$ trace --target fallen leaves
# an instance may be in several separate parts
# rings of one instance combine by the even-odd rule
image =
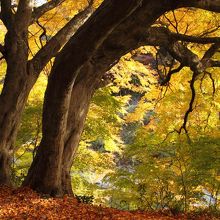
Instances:
[[[0,187],[0,219],[5,220],[11,219],[16,220],[59,220],[57,219],[66,220],[80,220],[137,220],[142,220],[146,219],[154,220],[152,219],[159,220],[186,219],[198,219],[203,220],[214,219],[218,220],[216,218],[205,215],[195,217],[182,215],[176,216],[175,217],[163,215],[159,213],[150,213],[138,211],[133,212],[117,210],[112,208],[105,208],[100,206],[96,206],[80,203],[75,198],[71,197],[64,196],[64,198],[41,198],[38,194],[31,190],[27,188],[21,188],[14,190],[10,188],[6,187]]]

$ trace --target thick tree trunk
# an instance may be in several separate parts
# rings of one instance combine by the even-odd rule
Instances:
[[[142,1],[136,0],[122,0],[119,5],[118,0],[106,0],[101,6],[77,32],[69,42],[64,47],[56,59],[51,74],[45,96],[43,119],[43,137],[33,162],[23,185],[27,185],[40,192],[47,193],[52,195],[65,193],[72,193],[70,178],[70,170],[74,156],[82,130],[92,90],[93,85],[101,79],[103,73],[109,69],[121,56],[133,49],[137,48],[141,43],[146,42],[145,34],[148,27],[162,14],[167,10],[172,8],[173,1],[161,0]],[[88,68],[88,74],[85,73],[84,69]],[[163,1],[164,7],[160,6]]]
[[[85,78],[83,80],[81,79],[74,84],[72,91],[69,109],[68,116],[66,132],[64,148],[62,159],[62,189],[64,194],[72,194],[71,177],[70,173],[75,154],[78,148],[79,143],[81,135],[83,130],[86,117],[89,107],[90,101],[93,95],[96,82],[94,79],[94,74],[91,70],[87,64],[84,69],[83,74]]]
[[[10,170],[11,158],[13,151],[13,145],[16,138],[17,132],[19,127],[21,116],[25,106],[29,93],[37,78],[35,78],[32,73],[32,78],[29,71],[27,74],[27,64],[24,59],[22,63],[21,60],[17,64],[15,60],[12,64],[8,62],[7,75],[3,90],[0,96],[0,185],[3,184],[9,185],[10,181]],[[30,74],[27,78],[28,73]],[[16,60],[19,61],[19,58]],[[9,65],[13,65],[12,67]]]
[[[0,184],[10,184],[10,172],[11,154],[19,123],[24,106],[27,99],[30,88],[29,83],[33,80],[29,76],[30,72],[28,70],[28,26],[32,13],[32,9],[30,6],[30,1],[20,1],[16,13],[13,13],[11,9],[11,1],[1,1],[1,12],[2,16],[1,19],[7,27],[8,31],[5,37],[4,54],[3,54],[7,63],[7,69],[5,81],[2,92],[0,95]]]
[[[21,116],[29,93],[36,81],[41,71],[53,56],[55,56],[62,46],[67,42],[70,37],[83,22],[87,19],[88,15],[92,13],[93,9],[91,4],[78,14],[71,19],[67,24],[56,33],[44,47],[39,50],[32,60],[28,61],[28,26],[31,24],[41,16],[48,10],[50,10],[58,5],[59,3],[52,4],[52,8],[45,5],[36,9],[33,11],[31,0],[19,1],[16,13],[12,13],[10,3],[10,1],[2,1],[2,5],[1,18],[8,30],[8,32],[5,37],[5,45],[2,50],[7,63],[7,69],[6,78],[2,92],[0,96],[0,184],[8,184],[10,181],[10,167],[12,148],[16,135]]]
[[[7,149],[5,150],[1,150],[0,155],[0,185],[11,185],[10,172],[10,155]]]
[[[28,67],[27,62],[28,58],[27,35],[24,33],[9,32],[6,37],[5,47],[7,52],[6,56],[7,64],[7,69],[5,81],[2,92],[0,96],[0,184],[10,184],[10,171],[11,155],[13,151],[13,146],[21,116],[25,104],[30,90],[33,79],[29,77],[30,72],[28,71]]]
[[[90,74],[89,76],[89,68],[85,68],[86,71],[83,71],[85,78],[78,80],[69,90],[65,98],[66,100],[63,107],[59,111],[61,116],[63,116],[63,112],[67,110],[68,116],[62,120],[59,118],[51,118],[49,116],[54,109],[50,108],[50,94],[47,93],[45,97],[45,107],[43,117],[44,123],[43,130],[48,131],[45,139],[43,138],[39,147],[36,155],[23,185],[28,186],[39,192],[49,194],[53,196],[65,194],[72,194],[70,171],[75,153],[77,149],[80,138],[83,128],[85,119],[88,111],[90,100],[94,90],[95,82]],[[57,122],[60,122],[59,127],[57,126]],[[69,102],[71,107],[67,107]],[[58,130],[63,130],[59,134]],[[51,120],[49,124],[47,120]]]
[[[91,62],[90,59],[94,52],[113,30],[120,23],[136,9],[140,4],[141,0],[125,0],[119,6],[117,0],[106,0],[102,5],[78,31],[59,54],[52,69],[45,96],[43,115],[43,135],[41,143],[24,183],[32,188],[41,192],[53,195],[62,193],[61,172],[62,174],[62,163],[64,147],[64,143],[66,135],[65,133],[72,88],[76,78],[84,65]],[[80,76],[78,81],[85,79],[87,78]],[[69,51],[74,52],[73,56],[69,56]],[[107,20],[109,14],[115,15],[108,19]]]
[[[3,94],[0,98],[0,107],[1,105],[0,112],[0,184],[9,184],[10,180],[10,171],[11,155],[13,152],[13,145],[17,132],[21,116],[21,111],[22,113],[27,97],[27,95],[25,91],[20,92],[23,86],[22,83],[18,86],[18,91],[16,88],[12,88],[4,93]],[[20,97],[16,97],[18,93],[20,93]],[[14,84],[16,84],[16,81],[14,81]],[[15,95],[12,98],[11,95]]]
[[[62,156],[64,145],[64,141],[65,135],[67,111],[69,104],[69,100],[71,95],[72,85],[66,88],[66,94],[56,94],[57,96],[62,95],[56,100],[52,100],[53,92],[57,93],[50,87],[58,88],[59,84],[59,81],[56,81],[55,85],[49,82],[54,81],[52,74],[49,79],[48,84],[47,90],[45,95],[43,115],[43,133],[44,135],[38,148],[37,153],[30,168],[27,176],[23,184],[29,186],[37,191],[48,194],[53,195],[58,195],[62,193],[61,180],[61,172]],[[51,114],[54,110],[53,102],[57,103],[56,115]]]

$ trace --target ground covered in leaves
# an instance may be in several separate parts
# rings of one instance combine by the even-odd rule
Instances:
[[[192,215],[188,216],[181,214],[174,216],[166,214],[156,213],[151,213],[136,211],[135,212],[123,211],[110,208],[105,208],[100,206],[96,206],[80,203],[74,198],[67,197],[61,198],[44,198],[31,190],[26,188],[21,188],[16,190],[5,187],[0,187],[0,219],[15,219],[20,220],[26,219],[47,220],[51,219],[55,220],[62,219],[79,220],[77,219],[86,220],[108,220],[112,219],[117,220],[138,220],[151,219],[162,220],[169,219],[167,220],[176,219],[219,219],[216,217],[212,217],[208,214],[196,215]]]

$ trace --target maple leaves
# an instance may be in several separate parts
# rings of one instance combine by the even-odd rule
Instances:
[[[156,220],[165,219],[169,220],[176,219],[188,219],[186,215],[172,216],[162,214],[158,212],[152,213],[143,212],[139,211],[131,212],[127,211],[123,211],[110,208],[104,208],[100,206],[94,206],[77,202],[77,200],[73,197],[69,197],[65,196],[62,198],[47,198],[47,196],[42,197],[28,188],[20,188],[16,190],[6,187],[2,187],[0,190],[0,219],[14,219],[21,220],[26,219],[35,220],[33,219],[42,220],[47,220],[51,219],[55,220],[62,219],[86,219],[91,220],[95,219],[110,220],[110,219],[121,220],[138,219],[136,220],[149,219],[158,219]],[[210,216],[203,215],[203,216],[191,218],[194,219],[218,219]]]

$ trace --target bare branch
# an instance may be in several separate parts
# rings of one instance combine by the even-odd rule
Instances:
[[[189,115],[193,110],[193,105],[195,101],[196,95],[195,84],[196,78],[199,73],[195,71],[194,73],[193,71],[193,75],[192,78],[190,82],[191,96],[191,98],[188,109],[187,110],[185,113],[182,126],[180,128],[178,132],[180,134],[182,130],[184,130],[187,136],[189,141],[190,141],[190,139],[187,128],[187,124],[189,116]]]
[[[181,34],[171,33],[171,37],[174,39],[183,41],[187,42],[196,43],[202,44],[219,43],[220,41],[220,37],[205,37],[189,36],[190,35]]]
[[[217,43],[216,43],[210,46],[210,47],[205,53],[202,59],[203,60],[210,59],[217,51],[220,47],[220,42],[219,42]]]
[[[61,48],[70,38],[75,32],[78,28],[80,26],[81,26],[93,11],[93,9],[92,4],[89,4],[84,10],[80,12],[69,21],[62,29],[58,31],[56,35],[51,38],[46,45],[39,50],[35,56],[29,63],[34,66],[35,72],[39,73],[49,61],[50,59],[56,55]]]
[[[213,93],[212,94],[214,98],[214,96],[216,91],[215,82],[214,78],[213,78],[211,73],[207,71],[205,71],[206,75],[207,73],[211,81],[212,85]]]
[[[213,33],[219,30],[220,28],[219,24],[218,26],[216,26],[213,28],[206,30],[203,31],[199,36],[199,37],[203,37]]]
[[[39,7],[35,8],[32,14],[32,18],[31,23],[33,23],[39,19],[42,15],[58,6],[64,2],[66,0],[52,0],[44,4]]]
[[[181,41],[194,43],[203,44],[207,44],[220,43],[220,37],[205,37],[191,36],[183,34],[171,32],[168,28],[162,27],[152,27],[147,30],[148,37],[148,41],[152,44],[157,45],[164,45],[164,43],[166,43],[176,41]],[[157,44],[154,44],[155,43]]]
[[[47,41],[47,30],[46,29],[43,25],[42,26],[38,20],[36,22],[39,27],[43,30],[42,34],[39,36],[39,40],[40,40],[41,47],[43,47],[43,42],[42,41],[44,36],[46,41]]]
[[[170,80],[172,75],[179,72],[184,66],[185,65],[180,64],[179,67],[175,68],[177,69],[170,70],[165,78],[163,79],[162,80],[160,84],[162,86],[167,85],[167,84]]]
[[[187,66],[193,69],[198,69],[200,61],[197,55],[195,54],[184,45],[179,42],[175,42],[172,44],[167,45],[167,49],[172,56],[182,64],[182,65]]]
[[[209,60],[210,66],[211,67],[220,67],[220,61]]]

